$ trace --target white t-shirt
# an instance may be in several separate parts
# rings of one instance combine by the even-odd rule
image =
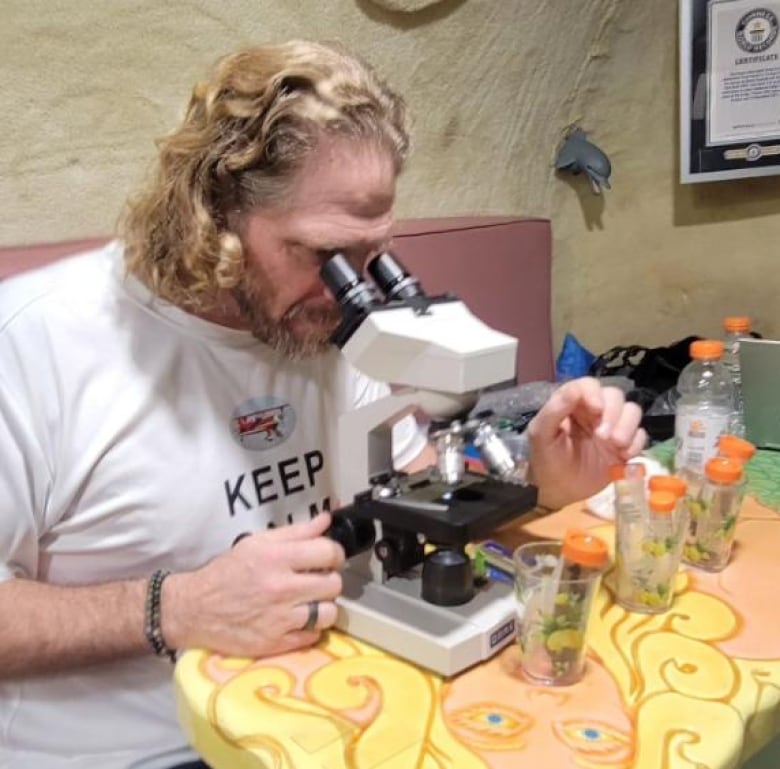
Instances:
[[[22,576],[60,585],[83,584],[149,576],[156,569],[191,570],[227,549],[239,533],[304,519],[332,504],[334,457],[330,448],[337,414],[382,396],[388,389],[353,370],[336,350],[304,362],[289,362],[247,333],[212,324],[154,299],[138,281],[124,276],[121,245],[115,243],[0,284],[0,581]],[[0,768],[18,769],[113,769],[184,744],[174,713],[171,663],[151,655],[61,674],[0,682]],[[426,441],[413,421],[405,420],[394,429],[394,462],[400,467],[420,453]]]

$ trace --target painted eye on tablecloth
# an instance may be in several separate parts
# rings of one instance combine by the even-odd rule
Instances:
[[[446,716],[447,724],[470,746],[487,750],[516,750],[524,745],[523,736],[534,723],[532,717],[522,711],[494,703],[482,702],[455,710]]]
[[[586,756],[592,761],[613,766],[617,763],[629,759],[633,751],[631,736],[603,722],[586,720],[569,720],[554,723],[553,728],[556,735],[562,742],[582,756]]]

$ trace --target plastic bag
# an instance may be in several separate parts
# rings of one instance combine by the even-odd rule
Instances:
[[[560,382],[586,375],[596,359],[595,355],[581,344],[572,334],[566,333],[562,347],[556,362],[556,379]]]
[[[485,412],[491,412],[498,419],[505,419],[513,422],[528,421],[544,404],[560,383],[556,383],[544,381],[535,381],[499,390],[483,392],[471,413],[472,417]]]

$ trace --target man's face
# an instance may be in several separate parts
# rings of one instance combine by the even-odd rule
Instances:
[[[327,252],[341,251],[360,274],[368,259],[387,246],[390,238],[396,175],[392,155],[385,149],[344,139],[324,139],[306,161],[294,181],[290,194],[283,203],[257,209],[243,218],[238,229],[246,261],[246,276],[234,293],[243,321],[257,338],[292,358],[308,357],[328,349],[330,337],[341,319],[340,308],[320,278],[320,270]]]

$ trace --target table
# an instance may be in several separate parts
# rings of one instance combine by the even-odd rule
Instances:
[[[608,574],[597,598],[586,675],[572,687],[552,688],[529,684],[519,674],[516,646],[509,647],[494,658],[448,680],[335,631],[329,632],[314,649],[263,660],[223,658],[198,649],[186,652],[177,663],[175,678],[180,720],[191,744],[216,769],[511,769],[542,766],[560,769],[727,769],[736,767],[780,733],[780,513],[749,495],[745,500],[738,525],[732,563],[719,575],[683,568],[678,575],[673,606],[668,613],[653,616],[628,613],[612,601]],[[496,537],[513,546],[534,537],[557,538],[571,525],[590,529],[613,542],[613,525],[593,516],[578,503],[559,512],[501,529]],[[769,475],[780,484],[780,457],[772,457],[777,472]]]

